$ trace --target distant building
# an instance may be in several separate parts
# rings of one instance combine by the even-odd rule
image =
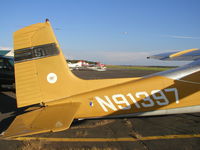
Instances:
[[[0,55],[5,56],[9,56],[14,57],[14,53],[13,50],[0,50]]]

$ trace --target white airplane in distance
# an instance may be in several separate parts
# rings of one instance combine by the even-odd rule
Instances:
[[[68,66],[70,69],[71,70],[78,69],[82,67],[83,67],[83,63],[85,62],[82,61],[77,61],[79,62],[75,63],[68,62]]]
[[[91,65],[87,67],[88,69],[96,71],[106,71],[107,69],[106,65],[99,62],[96,62],[96,64]]]

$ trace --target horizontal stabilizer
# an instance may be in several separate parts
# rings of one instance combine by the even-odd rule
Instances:
[[[80,103],[64,103],[66,104],[61,104],[43,107],[39,109],[17,116],[8,129],[4,132],[3,137],[7,138],[26,135],[35,134],[52,131],[53,132],[64,130],[69,128],[80,105]]]
[[[194,61],[200,59],[200,49],[189,49],[187,50],[175,52],[173,52],[163,53],[147,57],[149,59],[153,59],[164,60],[171,61],[175,60],[176,61]]]

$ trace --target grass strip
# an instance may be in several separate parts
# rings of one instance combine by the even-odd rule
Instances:
[[[156,67],[152,66],[130,66],[116,65],[107,65],[107,68],[114,69],[112,68],[117,69],[131,69],[142,70],[146,70],[159,71],[163,71],[175,68],[176,67],[169,67],[155,66]]]

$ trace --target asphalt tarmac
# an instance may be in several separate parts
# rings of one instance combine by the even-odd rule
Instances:
[[[200,113],[196,113],[194,114],[188,114],[174,115],[150,117],[131,118],[119,119],[97,120],[87,120],[77,121],[72,124],[71,128],[65,131],[54,133],[47,133],[24,137],[13,140],[0,140],[0,150],[11,150],[15,149],[20,150],[56,150],[54,149],[63,150],[200,150]],[[105,72],[89,71],[72,71],[78,76],[85,79],[117,78],[120,77],[138,77],[154,73],[156,71],[128,70],[120,70],[117,69],[113,70],[109,70]],[[0,126],[2,131],[4,128],[6,118],[9,117],[16,108],[15,93],[11,91],[2,91],[0,94]]]

